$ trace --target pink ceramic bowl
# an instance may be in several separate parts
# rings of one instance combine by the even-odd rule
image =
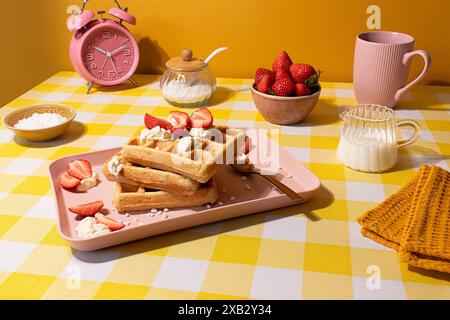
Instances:
[[[293,97],[284,97],[265,94],[258,91],[252,86],[251,88],[253,99],[258,110],[262,114],[266,121],[276,124],[283,125],[295,124],[301,122],[306,119],[306,118],[318,103],[321,90],[320,90],[313,94],[307,96]]]

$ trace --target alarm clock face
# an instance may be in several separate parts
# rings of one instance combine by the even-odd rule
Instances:
[[[136,42],[127,29],[110,20],[106,22],[95,25],[86,34],[80,47],[81,61],[81,67],[85,76],[88,80],[92,80],[96,83],[102,85],[114,85],[128,80],[136,70],[139,58],[139,52]]]

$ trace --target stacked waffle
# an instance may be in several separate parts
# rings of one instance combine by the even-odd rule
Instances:
[[[450,272],[450,172],[436,166],[422,166],[419,171],[408,184],[404,186],[396,193],[389,197],[377,207],[362,215],[357,221],[362,225],[362,234],[380,243],[398,251],[400,260],[416,267],[446,272]]]
[[[149,124],[146,120],[147,129],[144,129],[140,136],[131,138],[118,154],[104,163],[103,172],[108,180],[116,182],[116,195],[113,203],[119,212],[132,211],[139,211],[162,208],[174,208],[200,206],[209,203],[214,203],[217,199],[217,189],[214,176],[227,161],[227,157],[237,155],[234,151],[239,140],[245,140],[245,134],[243,130],[211,125],[206,129],[202,128],[175,128],[178,130],[169,130],[175,126],[175,120],[169,126],[162,118]],[[160,127],[164,125],[167,129]]]

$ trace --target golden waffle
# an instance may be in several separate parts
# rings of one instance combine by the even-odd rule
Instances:
[[[419,178],[414,198],[412,203],[411,210],[406,223],[399,254],[402,261],[407,262],[411,265],[422,268],[450,272],[450,172],[436,166],[427,167],[429,174],[423,171]]]
[[[179,208],[200,206],[209,203],[214,203],[217,199],[217,187],[213,178],[211,181],[203,185],[192,195],[188,196],[162,191],[153,190],[135,186],[119,183],[117,183],[116,190],[116,196],[113,202],[113,204],[119,212],[149,210],[155,208],[159,209],[166,208]]]
[[[410,182],[375,208],[362,215],[358,220],[359,224],[363,227],[362,234],[382,244],[399,251],[400,260],[416,267],[446,272],[450,272],[450,231],[448,227],[450,223],[450,173],[443,169],[435,166],[422,166],[419,171]]]
[[[116,156],[123,168],[117,177],[108,170],[108,163],[110,159],[104,163],[102,170],[106,178],[110,181],[119,182],[125,184],[144,187],[145,188],[161,190],[176,193],[183,195],[191,195],[195,193],[199,187],[200,183],[182,175],[175,173],[139,166],[131,163],[124,158],[119,152]]]
[[[141,144],[138,138],[132,138],[127,145],[123,147],[122,152],[123,157],[129,161],[143,166],[178,173],[202,183],[209,181],[227,160],[226,157],[234,158],[237,141],[243,141],[245,138],[245,131],[241,129],[234,129],[223,126],[216,126],[215,129],[218,129],[222,133],[223,141],[214,141],[203,138],[200,143],[195,144],[195,149],[180,154],[176,152],[178,143],[178,140],[165,142],[159,141],[151,141]]]

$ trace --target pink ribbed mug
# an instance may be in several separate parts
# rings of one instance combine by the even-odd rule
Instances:
[[[415,39],[409,35],[401,33],[384,31],[372,31],[359,34],[356,39],[353,74],[354,88],[356,99],[361,104],[371,103],[394,107],[402,97],[404,93],[423,78],[427,72],[431,64],[431,57],[425,50],[417,50],[413,51]],[[406,84],[410,67],[411,58],[415,55],[420,55],[425,61],[424,67],[419,76],[409,83]]]

